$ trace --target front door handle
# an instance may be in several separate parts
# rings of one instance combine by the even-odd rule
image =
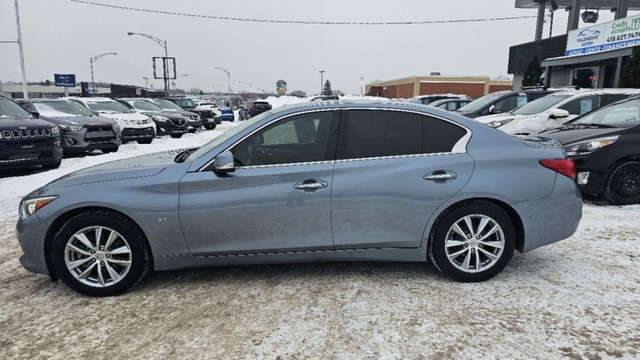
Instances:
[[[309,179],[304,181],[293,186],[295,188],[293,189],[304,190],[316,190],[320,189],[325,188],[328,186],[327,182],[319,180],[311,179]]]
[[[423,177],[424,180],[433,181],[437,183],[442,183],[447,182],[453,180],[457,178],[457,174],[454,172],[446,170],[438,170],[432,172],[428,174]]]

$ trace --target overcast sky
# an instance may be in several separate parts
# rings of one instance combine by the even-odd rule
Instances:
[[[176,80],[178,89],[197,87],[206,91],[219,84],[216,90],[227,89],[227,76],[215,66],[230,70],[232,91],[250,91],[249,86],[238,81],[250,83],[255,87],[275,91],[275,82],[280,79],[287,81],[289,91],[300,89],[310,94],[320,90],[320,69],[325,71],[324,78],[330,80],[334,89],[356,94],[360,93],[360,77],[364,76],[365,84],[377,79],[387,80],[414,75],[426,75],[436,71],[446,75],[482,75],[494,77],[507,73],[508,52],[511,45],[533,41],[536,19],[465,23],[380,26],[272,24],[185,17],[120,10],[77,3],[66,0],[19,0],[28,81],[53,80],[53,73],[76,73],[78,81],[90,81],[90,57],[107,52],[116,52],[118,56],[107,56],[94,63],[95,81],[144,85],[143,77],[152,78],[152,56],[163,56],[163,48],[140,36],[127,36],[127,32],[147,33],[167,41],[170,56],[176,57],[178,74],[189,74]],[[536,10],[514,8],[515,0],[393,0],[269,0],[232,0],[220,1],[198,0],[91,0],[101,3],[183,13],[274,20],[337,21],[413,21],[484,18],[508,16],[536,16]],[[0,44],[0,81],[21,81],[18,48],[16,44]],[[16,36],[14,0],[1,0],[0,5],[0,40],[14,40]],[[566,32],[567,14],[561,9],[555,15],[554,36]],[[612,20],[614,15],[603,10],[600,22]],[[154,87],[162,88],[162,80],[153,80]],[[545,26],[545,38],[550,29]]]

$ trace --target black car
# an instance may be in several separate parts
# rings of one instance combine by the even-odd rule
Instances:
[[[117,121],[95,115],[92,111],[74,102],[65,100],[45,99],[36,99],[32,100],[20,99],[15,101],[33,115],[58,126],[61,133],[61,139],[64,155],[70,155],[99,150],[104,153],[117,152],[121,143],[121,131],[118,125]]]
[[[259,114],[272,109],[272,107],[270,103],[266,101],[249,101],[244,104],[239,110],[238,114],[240,120],[245,120],[255,116]]]
[[[473,101],[457,110],[458,113],[470,118],[476,118],[482,116],[509,112],[529,102],[545,96],[559,90],[559,89],[538,88],[540,89],[530,89],[515,91],[501,91],[488,94]]]
[[[49,169],[58,168],[61,162],[63,151],[60,139],[60,133],[58,127],[46,121],[35,118],[16,103],[9,99],[0,96],[0,168],[11,169],[40,166]]]
[[[202,120],[198,114],[190,111],[185,110],[173,102],[163,99],[158,99],[152,98],[146,100],[150,101],[164,111],[169,112],[176,113],[183,116],[187,119],[188,123],[188,131],[192,133],[197,131],[203,124]]]
[[[165,98],[164,100],[170,101],[177,105],[184,110],[195,113],[199,115],[202,122],[202,126],[206,129],[210,130],[215,128],[217,124],[217,120],[215,118],[215,113],[210,109],[198,109],[196,104],[191,99],[185,98]]]
[[[124,98],[115,100],[134,111],[142,113],[152,118],[156,126],[156,135],[169,135],[173,138],[179,138],[189,131],[187,118],[180,114],[175,112],[164,111],[151,101],[145,99],[133,98]]]
[[[600,196],[614,204],[635,204],[640,203],[640,96],[636,96],[593,111],[566,123],[561,128],[544,131],[540,136],[552,138],[562,143],[567,154],[576,163],[576,181],[581,192],[586,195],[595,196]]]

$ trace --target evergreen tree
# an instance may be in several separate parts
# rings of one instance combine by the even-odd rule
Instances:
[[[540,65],[539,59],[537,55],[535,55],[528,64],[526,69],[524,73],[522,84],[523,87],[540,86],[544,84],[541,77],[544,72]]]
[[[625,88],[640,88],[640,50],[637,48],[635,48],[632,55],[627,60],[622,72],[622,75],[620,81],[620,87]]]
[[[324,85],[324,89],[323,90],[322,95],[332,95],[332,91],[331,84],[329,80],[326,80]]]

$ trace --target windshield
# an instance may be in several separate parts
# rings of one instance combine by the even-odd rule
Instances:
[[[153,101],[161,108],[167,110],[165,109],[176,110],[183,110],[183,109],[174,103],[170,101],[161,99],[154,99]]]
[[[505,93],[498,92],[496,93],[492,93],[479,98],[458,109],[458,111],[463,112],[473,112],[479,110],[488,105],[499,98],[505,95]]]
[[[64,101],[44,101],[42,102],[33,102],[34,106],[41,115],[54,117],[59,116],[95,116],[93,112],[82,106],[76,103]]]
[[[12,117],[27,118],[31,116],[29,113],[17,104],[10,100],[6,99],[0,99],[0,117]]]
[[[87,104],[91,110],[99,112],[116,113],[132,113],[132,111],[123,105],[115,101],[87,101]]]
[[[179,106],[183,108],[193,108],[196,106],[194,102],[190,99],[173,99],[172,101],[176,103]]]
[[[626,101],[596,110],[584,116],[577,119],[570,124],[576,125],[587,124],[618,125],[623,125],[627,124],[634,125],[640,124],[640,98]]]
[[[154,104],[146,100],[132,100],[128,102],[136,109],[146,111],[160,112],[163,110]]]
[[[538,114],[545,111],[549,109],[555,105],[570,97],[570,95],[556,95],[553,94],[537,99],[526,104],[512,112],[513,114],[518,115],[529,115]]]
[[[202,156],[229,139],[250,126],[256,122],[271,114],[270,112],[264,112],[246,121],[242,122],[238,125],[225,132],[208,143],[204,145],[190,155],[188,159],[190,160],[194,160]]]

